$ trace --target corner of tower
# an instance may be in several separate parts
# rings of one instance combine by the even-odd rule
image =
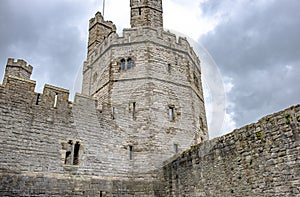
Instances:
[[[111,33],[116,32],[116,28],[115,24],[111,21],[105,21],[101,13],[101,12],[98,11],[95,15],[94,17],[89,20],[89,29],[88,48],[88,56],[93,51],[95,47],[111,34]]]
[[[163,17],[162,0],[130,0],[131,14],[130,22],[131,26],[131,28],[140,27],[148,27],[159,28],[163,28]]]

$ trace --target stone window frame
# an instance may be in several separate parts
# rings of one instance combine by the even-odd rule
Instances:
[[[175,105],[168,105],[168,109],[167,107],[168,111],[168,118],[169,122],[175,122],[176,118],[175,111],[176,113]]]
[[[134,62],[135,62],[134,59],[135,58],[129,57],[125,58],[121,58],[119,61],[119,66],[120,64],[119,69],[120,71],[124,71],[131,70],[133,69],[135,65]]]
[[[62,161],[65,167],[66,166],[79,166],[82,155],[82,144],[80,140],[69,140],[61,142],[62,148]]]

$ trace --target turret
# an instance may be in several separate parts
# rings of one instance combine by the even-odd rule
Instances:
[[[139,27],[146,27],[163,28],[163,20],[162,13],[163,15],[162,4],[162,0],[130,0],[131,14],[131,26],[132,28]]]
[[[12,58],[8,58],[7,64],[6,66],[5,73],[3,81],[3,84],[7,84],[6,83],[8,76],[15,76],[24,79],[30,79],[30,77],[32,73],[33,68],[31,65],[27,65],[27,62],[21,59],[19,59],[16,61]]]
[[[116,32],[116,28],[114,24],[110,21],[104,21],[104,19],[101,13],[99,12],[97,12],[94,18],[90,19],[89,24],[89,31],[88,50],[88,56],[98,43],[100,43],[111,34],[111,33]]]

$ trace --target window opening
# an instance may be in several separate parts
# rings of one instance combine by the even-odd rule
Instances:
[[[100,197],[103,197],[103,194],[101,190],[100,193]]]
[[[199,89],[199,80],[195,73],[194,74],[193,78],[194,76],[194,82],[197,88]]]
[[[132,105],[133,109],[132,107],[132,113],[133,119],[137,118],[135,117],[136,113],[136,102],[133,102]]]
[[[39,104],[40,94],[39,92],[37,95],[36,101],[36,105],[38,105]]]
[[[74,165],[78,165],[79,163],[79,154],[80,146],[79,142],[76,142],[74,148],[73,164]]]
[[[131,145],[129,145],[129,159],[132,160],[133,158],[133,146]]]
[[[143,14],[142,13],[142,11],[140,7],[139,9],[139,15]]]
[[[174,144],[174,152],[177,153],[178,153],[178,144]]]
[[[132,68],[132,63],[133,63],[131,58],[128,58],[127,61],[127,68],[128,70]]]
[[[71,164],[71,156],[73,155],[71,155],[73,147],[73,144],[71,140],[69,140],[67,144],[65,159],[65,164]]]
[[[53,107],[56,108],[57,106],[58,96],[57,92],[54,99],[54,103]]]
[[[121,62],[121,66],[120,64],[121,70],[125,70],[126,69],[125,66],[125,59],[122,59]]]
[[[115,107],[112,107],[112,118],[114,121],[115,117]]]
[[[170,105],[169,110],[169,119],[170,121],[174,121],[174,107],[171,107]]]
[[[171,74],[171,64],[168,64],[168,73]]]

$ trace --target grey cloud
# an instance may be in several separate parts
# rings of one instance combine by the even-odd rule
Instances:
[[[94,9],[90,9],[93,5],[93,1],[61,1],[55,0],[51,1],[29,0],[24,1],[14,0],[2,0],[0,3],[0,68],[0,75],[3,75],[7,57],[22,58],[34,66],[34,69],[32,78],[37,81],[38,86],[44,83],[48,83],[63,87],[68,89],[72,89],[77,69],[85,59],[87,40],[82,38],[81,32],[87,32],[88,22],[89,17],[93,16]],[[81,26],[80,22],[85,21],[86,26]]]
[[[262,6],[261,1],[246,1],[240,6],[238,10],[232,10],[227,6],[239,1],[222,1],[222,4],[217,4],[216,1],[208,1],[202,5],[205,10],[206,17],[213,17],[219,13],[225,17],[216,28],[215,30],[202,37],[200,42],[207,48],[220,68],[224,76],[231,78],[234,84],[234,88],[227,96],[235,105],[227,110],[235,112],[234,119],[239,126],[255,121],[264,115],[277,111],[294,104],[299,103],[300,99],[299,83],[300,63],[300,14],[298,10],[300,6],[300,2],[295,0],[290,0],[286,1],[270,1]]]

